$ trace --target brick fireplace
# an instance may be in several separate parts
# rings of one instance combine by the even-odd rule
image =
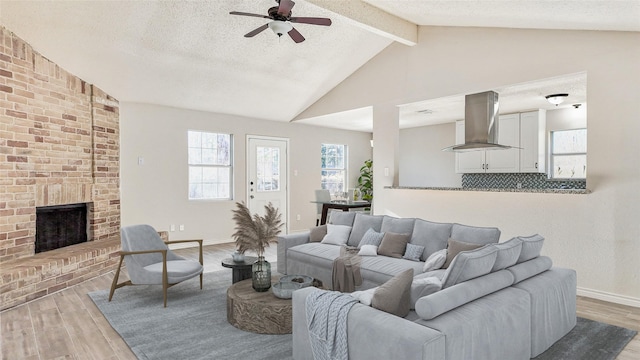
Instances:
[[[114,255],[119,248],[120,208],[119,179],[119,105],[117,101],[97,87],[69,73],[37,52],[28,44],[7,29],[0,27],[0,263],[1,310],[60,289],[107,271],[116,261]],[[87,243],[35,254],[36,224],[36,208],[87,203]]]

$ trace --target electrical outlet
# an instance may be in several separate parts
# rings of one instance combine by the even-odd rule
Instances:
[[[301,215],[299,214],[296,215],[296,220],[299,221],[301,220]]]
[[[138,159],[138,165],[144,165],[144,158],[141,156],[139,156]]]
[[[181,224],[179,227],[180,232],[181,231],[184,231],[185,227],[185,226]]]
[[[520,189],[522,188],[522,183],[518,182],[517,184],[517,188]]]
[[[175,224],[171,224],[170,227],[170,231],[173,231],[171,232],[175,231]]]

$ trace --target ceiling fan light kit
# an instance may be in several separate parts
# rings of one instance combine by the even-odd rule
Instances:
[[[257,28],[244,35],[246,37],[252,37],[269,28],[280,38],[284,33],[288,33],[292,40],[297,43],[303,42],[306,39],[295,29],[291,23],[300,23],[314,25],[330,26],[332,22],[329,18],[303,17],[292,17],[292,9],[295,4],[292,0],[276,0],[279,6],[271,7],[268,11],[268,16],[250,13],[233,11],[229,14],[263,18],[272,20],[272,21]]]
[[[268,24],[268,27],[279,37],[286,33],[289,33],[293,28],[293,26],[288,22],[276,20],[274,20]]]

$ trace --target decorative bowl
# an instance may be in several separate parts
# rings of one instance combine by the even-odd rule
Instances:
[[[281,283],[297,283],[301,286],[299,287],[302,288],[307,287],[312,285],[313,279],[312,277],[304,275],[287,275],[281,277],[280,280]]]
[[[271,288],[274,295],[279,298],[284,299],[291,299],[293,291],[300,289],[300,284],[293,282],[279,282],[274,284],[273,284]]]

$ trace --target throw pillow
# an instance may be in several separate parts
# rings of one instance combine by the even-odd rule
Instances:
[[[516,264],[521,252],[522,246],[522,240],[514,237],[510,240],[503,243],[495,244],[493,246],[498,249],[497,257],[492,269],[492,272],[504,269],[513,265]]]
[[[447,258],[447,249],[443,249],[436,252],[429,256],[425,263],[423,267],[423,272],[426,272],[436,270],[442,268]]]
[[[520,255],[517,261],[519,263],[530,260],[539,256],[543,245],[544,239],[541,235],[538,234],[527,237],[517,237],[523,241]]]
[[[448,241],[447,256],[446,260],[442,268],[447,269],[457,254],[462,251],[467,251],[476,249],[485,245],[481,244],[477,244],[464,242],[455,240],[451,238]]]
[[[421,257],[424,250],[424,246],[416,245],[408,243],[406,246],[406,249],[403,258],[404,259],[415,261],[420,261],[420,257]]]
[[[383,215],[368,215],[361,212],[350,212],[356,214],[353,222],[351,234],[349,240],[347,244],[351,246],[358,246],[360,242],[364,235],[370,228],[380,233],[381,226],[383,219]]]
[[[410,300],[411,286],[413,278],[413,269],[407,269],[392,278],[378,287],[375,291],[370,305],[375,308],[395,315],[401,317],[407,316],[410,310]]]
[[[314,227],[310,229],[310,242],[321,242],[323,239],[327,234],[327,224],[324,225],[315,227]]]
[[[402,258],[405,251],[406,246],[411,236],[407,234],[399,234],[388,232],[387,231],[384,235],[380,245],[378,249],[378,254],[381,255],[397,258]]]
[[[377,247],[379,246],[381,242],[384,235],[384,233],[375,231],[373,228],[369,228],[365,233],[362,238],[358,246],[360,248],[365,245],[373,245]]]
[[[377,252],[378,246],[372,245],[363,245],[358,253],[358,255],[365,256],[376,256],[377,254]]]
[[[422,297],[427,296],[434,293],[438,291],[442,288],[442,283],[440,279],[436,277],[428,277],[426,278],[420,278],[418,279],[414,278],[412,282],[411,288],[410,303],[411,303],[410,308],[415,310],[415,302]]]
[[[327,224],[327,234],[320,243],[326,244],[341,245],[346,244],[351,230],[350,226],[343,225],[339,225]]]
[[[371,306],[371,302],[375,292],[376,291],[378,287],[373,288],[361,291],[356,291],[352,293],[350,293],[350,295],[358,300],[362,304],[367,306]]]

